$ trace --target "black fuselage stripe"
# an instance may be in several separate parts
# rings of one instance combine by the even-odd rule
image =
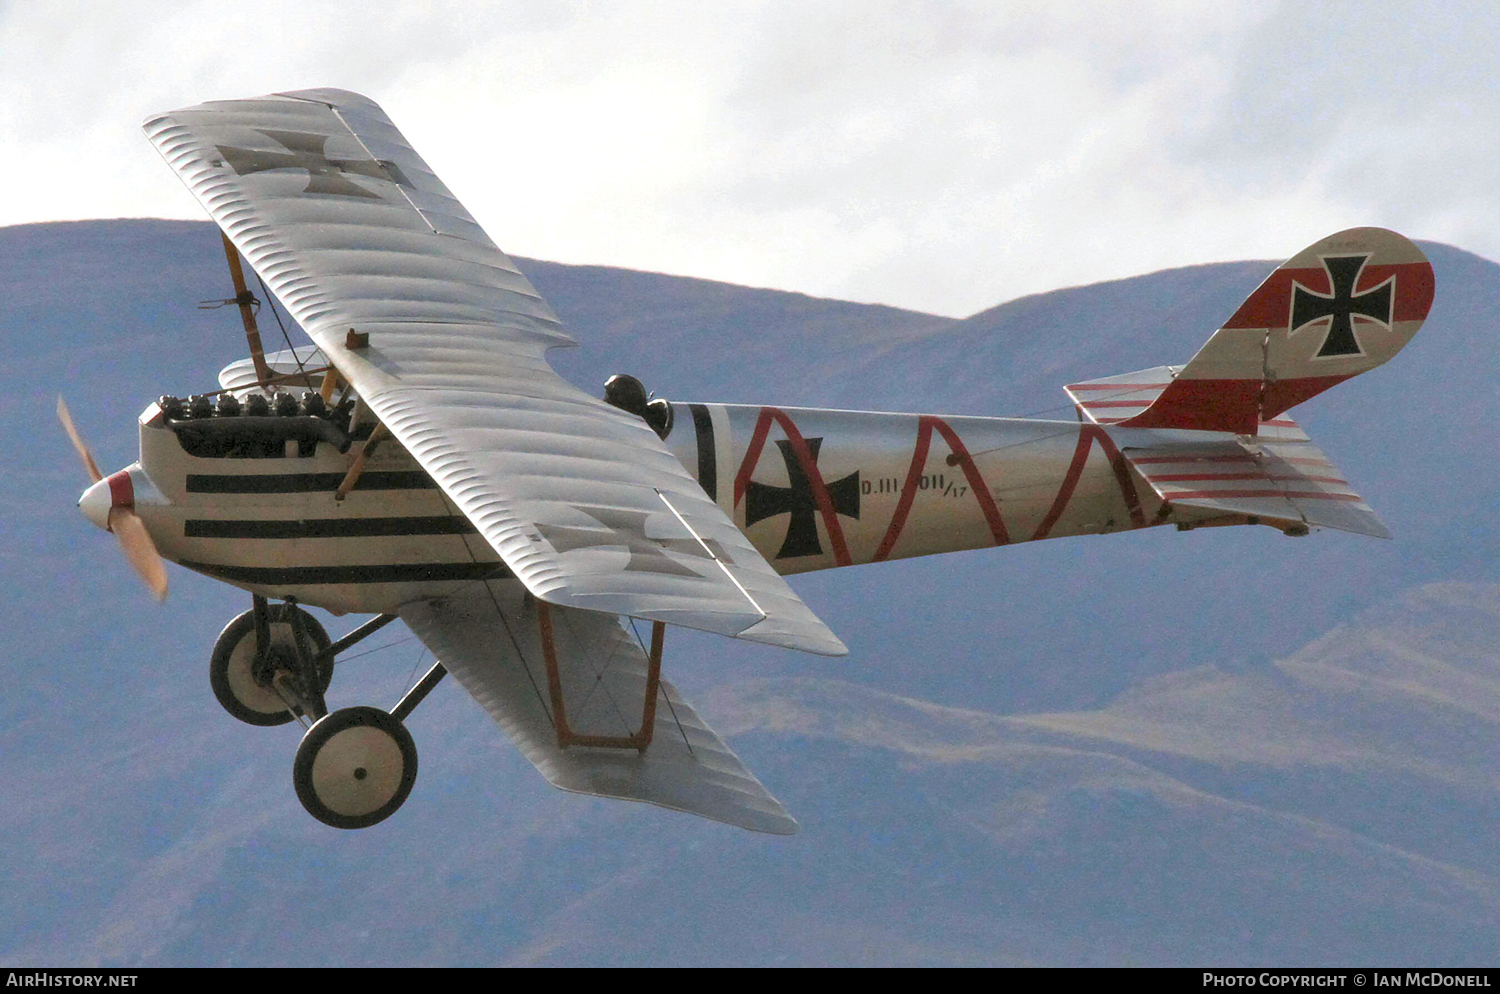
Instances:
[[[187,538],[285,539],[474,534],[477,530],[471,521],[460,516],[438,516],[392,517],[366,517],[287,520],[187,520],[183,532]]]
[[[299,474],[238,474],[234,475],[188,474],[186,478],[186,489],[188,493],[254,494],[335,491],[343,481],[345,473],[303,473]],[[387,490],[431,489],[437,486],[430,476],[420,471],[376,471],[363,473],[357,482],[356,491]]]
[[[711,417],[707,406],[703,404],[690,404],[689,408],[693,418],[696,436],[698,459],[698,481],[712,502],[717,502],[717,465],[715,444]]]
[[[509,578],[511,574],[502,562],[471,562],[282,567],[256,567],[185,562],[180,565],[219,579],[269,586],[298,586],[309,585],[460,581]]]

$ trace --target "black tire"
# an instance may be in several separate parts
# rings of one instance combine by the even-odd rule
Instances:
[[[294,717],[274,691],[257,683],[252,672],[256,651],[254,611],[247,611],[232,620],[217,639],[210,660],[210,682],[214,695],[227,712],[240,721],[262,727],[276,726],[292,721]],[[268,607],[272,643],[280,652],[293,653],[291,611],[297,612],[309,643],[304,649],[315,656],[330,646],[331,640],[323,627],[311,614],[290,605],[280,604]],[[319,671],[319,693],[325,693],[331,681],[333,665],[330,660]]]
[[[416,778],[418,758],[414,742],[400,719],[375,707],[358,706],[335,711],[316,722],[303,738],[294,760],[293,781],[297,796],[309,814],[326,825],[341,829],[360,829],[379,823],[398,810],[409,794]]]

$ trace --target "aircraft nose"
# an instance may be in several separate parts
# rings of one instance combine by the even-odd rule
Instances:
[[[107,530],[108,513],[113,503],[107,478],[97,481],[84,491],[78,502],[78,507],[85,517],[99,527]]]
[[[97,481],[84,491],[78,502],[79,509],[92,523],[105,530],[110,530],[108,518],[111,509],[117,506],[131,507],[135,504],[132,481],[128,471],[120,471]]]

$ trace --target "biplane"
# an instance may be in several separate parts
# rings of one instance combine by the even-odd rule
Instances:
[[[848,650],[782,578],[785,574],[1045,539],[1154,527],[1267,526],[1297,537],[1318,526],[1388,537],[1377,516],[1286,411],[1393,356],[1422,325],[1434,295],[1433,269],[1417,246],[1390,230],[1357,227],[1320,240],[1275,270],[1190,361],[1068,385],[1073,420],[1006,419],[665,401],[628,376],[612,377],[599,399],[561,379],[546,363],[547,350],[576,344],[547,304],[373,102],[352,92],[323,89],[204,104],[149,118],[146,135],[221,228],[250,355],[225,367],[216,390],[151,402],[139,417],[140,460],[107,476],[98,469],[59,399],[59,414],[94,481],[78,502],[88,519],[114,533],[154,593],[165,595],[164,559],[249,592],[252,606],[226,626],[210,654],[210,686],[231,716],[254,725],[302,724],[292,782],[312,816],[335,828],[366,828],[392,815],[412,791],[418,755],[404,721],[445,674],[452,674],[552,784],[569,791],[649,802],[757,831],[792,833],[797,823],[661,673],[666,627],[679,626],[806,652],[838,656]],[[430,649],[437,662],[391,709],[326,705],[338,655],[398,618]],[[241,257],[314,342],[316,350],[264,352]],[[333,640],[307,608],[375,617]]]

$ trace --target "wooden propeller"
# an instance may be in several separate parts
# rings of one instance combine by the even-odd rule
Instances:
[[[133,506],[112,504],[108,511],[107,528],[116,537],[127,560],[159,602],[165,598],[167,590],[167,578],[163,562],[148,532]],[[57,407],[58,417],[78,454],[92,483],[96,485],[105,479],[89,449],[82,439],[63,399],[59,396]]]

